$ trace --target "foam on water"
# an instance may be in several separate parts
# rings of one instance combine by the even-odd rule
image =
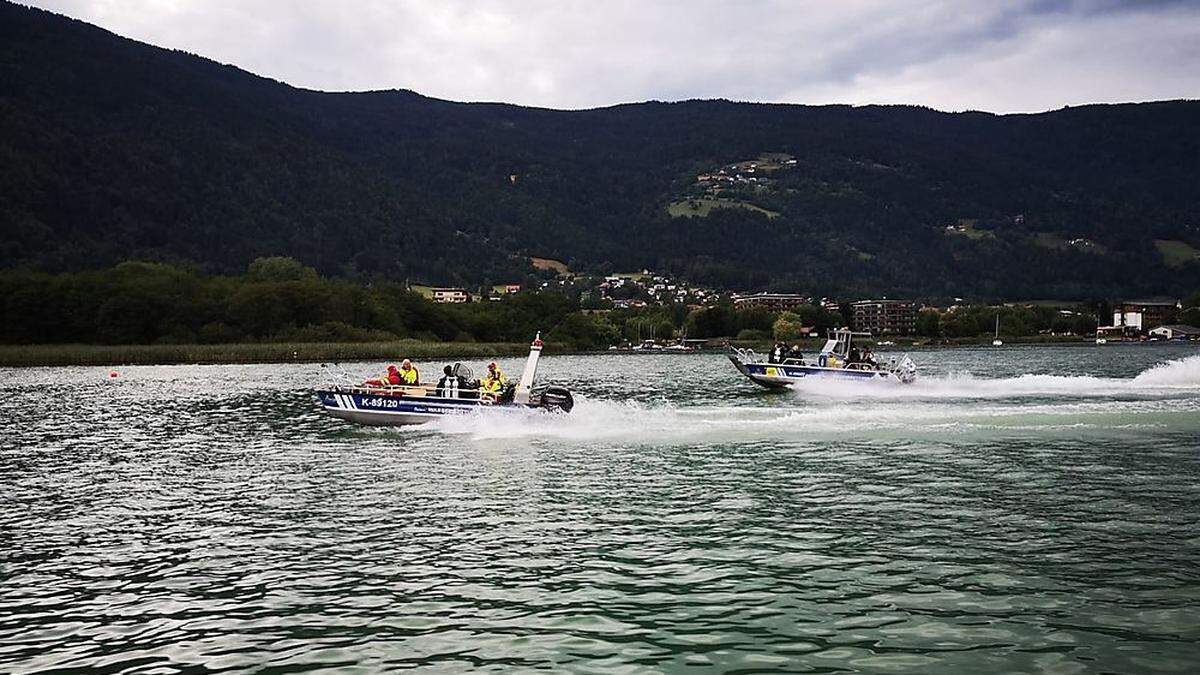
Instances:
[[[1037,374],[1028,374],[1005,378],[981,378],[968,373],[953,373],[945,376],[923,377],[910,385],[888,382],[862,382],[849,380],[815,379],[798,383],[792,387],[802,398],[833,399],[890,399],[911,400],[934,399],[1003,399],[1041,397],[1106,398],[1115,396],[1146,397],[1174,396],[1200,390],[1200,356],[1193,356],[1156,365],[1131,379]]]
[[[519,439],[538,438],[584,442],[630,441],[651,445],[795,438],[928,436],[952,433],[976,435],[1027,431],[1112,433],[1153,426],[1200,412],[1200,355],[1155,366],[1132,379],[1081,376],[1029,375],[991,379],[962,374],[925,378],[912,385],[817,379],[800,383],[790,394],[736,401],[742,405],[679,406],[665,403],[618,402],[581,397],[570,415],[549,415],[535,411],[487,412],[438,420],[427,428],[439,433],[464,435],[479,439]]]
[[[918,673],[1018,672],[1193,672],[1200,649],[1200,381],[1195,357],[1150,369],[1156,360],[1194,355],[1191,344],[1154,346],[925,350],[920,359],[930,366],[918,387],[844,392],[765,391],[738,375],[720,355],[548,356],[544,380],[571,386],[578,404],[570,415],[498,410],[409,428],[365,428],[325,415],[310,395],[316,369],[303,365],[129,367],[111,382],[105,369],[0,369],[0,429],[0,673],[360,670],[665,672],[765,670]],[[1021,374],[1052,363],[1060,377]]]
[[[1200,356],[1192,356],[1181,359],[1172,360],[1152,367],[1143,372],[1133,379],[1133,385],[1140,387],[1200,387]]]

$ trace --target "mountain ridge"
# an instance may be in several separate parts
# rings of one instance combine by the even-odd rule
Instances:
[[[630,103],[594,109],[558,110],[489,102],[448,102],[403,89],[335,93],[304,89],[184,52],[154,47],[48,12],[0,2],[0,155],[6,158],[0,189],[0,265],[62,270],[102,266],[133,258],[190,263],[215,272],[235,272],[260,255],[288,254],[331,274],[470,283],[516,278],[529,272],[528,256],[562,259],[585,271],[654,267],[729,288],[793,288],[808,291],[1068,297],[1106,294],[1180,292],[1200,285],[1200,263],[1185,261],[1188,248],[1200,248],[1200,208],[1192,182],[1200,169],[1200,103],[1186,100],[1077,106],[1039,113],[944,112],[917,106],[815,106],[706,100]],[[799,158],[794,180],[736,198],[770,204],[778,219],[744,209],[713,209],[706,217],[671,218],[667,206],[688,196],[698,173],[768,152],[786,152]],[[1059,245],[1077,238],[1096,244],[1089,252]],[[1172,267],[1153,242],[1172,241]],[[974,223],[969,231],[947,231],[964,220]]]

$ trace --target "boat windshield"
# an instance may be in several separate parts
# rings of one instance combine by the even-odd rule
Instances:
[[[846,330],[834,330],[830,332],[831,337],[826,342],[821,351],[822,354],[833,354],[844,358],[848,356],[851,348],[853,332]]]

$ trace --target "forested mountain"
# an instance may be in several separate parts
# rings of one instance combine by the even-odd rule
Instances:
[[[528,256],[556,258],[586,272],[652,267],[729,288],[791,288],[814,292],[1063,297],[1183,292],[1200,286],[1200,101],[1079,107],[1036,115],[950,114],[917,107],[767,105],[722,101],[652,102],[576,112],[447,102],[404,91],[326,93],[299,89],[189,54],[145,45],[45,11],[0,2],[0,265],[64,271],[104,266],[131,259],[190,263],[213,273],[241,270],[257,256],[290,255],[328,274],[438,282],[500,281],[526,272]],[[770,186],[737,187],[703,209],[671,208],[699,198],[697,176],[766,153],[785,153],[795,161],[771,176]]]

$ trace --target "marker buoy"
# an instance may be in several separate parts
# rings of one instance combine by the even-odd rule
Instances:
[[[110,370],[109,377],[112,378],[117,378],[120,374],[115,370],[111,371]]]

